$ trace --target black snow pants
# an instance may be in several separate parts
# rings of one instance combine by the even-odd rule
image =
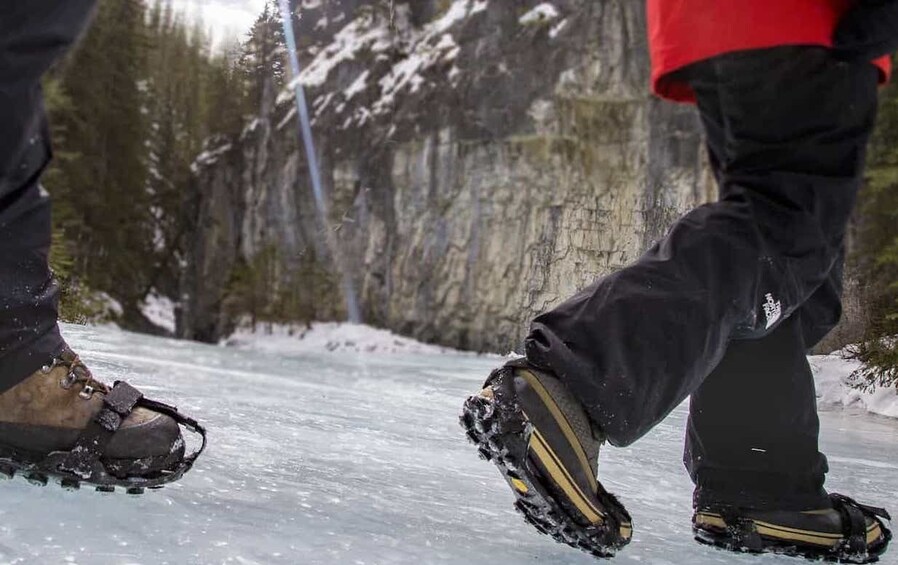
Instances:
[[[1,0],[0,5],[0,393],[16,385],[60,352],[64,346],[57,324],[58,289],[53,281],[48,265],[51,230],[49,199],[38,180],[52,158],[41,88],[41,77],[77,38],[88,22],[94,0]]]
[[[634,264],[600,280],[556,308],[536,318],[524,346],[528,360],[562,377],[615,446],[625,446],[639,439],[691,394],[685,461],[696,486],[696,504],[718,503],[786,509],[818,508],[827,504],[823,485],[828,462],[819,451],[815,388],[805,353],[833,327],[841,315],[841,280],[845,231],[862,178],[866,147],[876,116],[878,70],[869,63],[839,63],[825,47],[781,47],[727,54],[692,66],[682,72],[696,92],[711,162],[719,184],[719,201],[695,209],[678,221],[664,238]]]

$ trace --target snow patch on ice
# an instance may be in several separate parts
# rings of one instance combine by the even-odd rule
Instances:
[[[175,311],[176,304],[169,298],[160,294],[153,288],[139,305],[140,311],[150,322],[172,334],[176,332]]]
[[[818,406],[823,409],[844,409],[870,413],[898,419],[898,388],[881,388],[872,393],[852,388],[849,376],[862,365],[859,361],[844,358],[840,351],[829,355],[808,357],[815,377],[817,392]]]
[[[248,350],[261,351],[271,353],[312,353],[321,352],[379,354],[447,354],[458,355],[463,353],[449,348],[423,343],[393,333],[389,331],[361,324],[330,322],[317,322],[309,325],[258,324],[255,330],[245,325],[236,330],[231,336],[221,342],[225,346]]]
[[[547,2],[545,2],[538,5],[526,13],[519,19],[519,23],[524,26],[543,24],[549,22],[559,17],[559,13],[555,6]]]

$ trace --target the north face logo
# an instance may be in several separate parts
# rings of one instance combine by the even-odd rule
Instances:
[[[766,303],[763,304],[763,308],[766,316],[766,329],[770,329],[777,321],[779,321],[782,315],[782,307],[780,301],[776,301],[771,293],[766,294]]]

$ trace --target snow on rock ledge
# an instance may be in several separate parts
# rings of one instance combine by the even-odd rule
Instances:
[[[291,102],[295,87],[299,84],[312,89],[326,86],[338,69],[349,63],[362,64],[364,68],[350,85],[341,92],[333,91],[323,93],[313,99],[313,112],[316,125],[322,117],[340,115],[341,130],[365,125],[373,115],[389,116],[399,98],[405,95],[418,94],[424,86],[433,89],[444,88],[446,84],[455,85],[458,69],[452,65],[461,50],[450,31],[471,18],[486,11],[487,0],[454,0],[443,15],[419,29],[411,25],[408,5],[399,5],[390,20],[380,17],[375,10],[363,10],[351,21],[334,34],[333,39],[320,50],[302,72],[276,97],[279,105]],[[374,90],[373,101],[364,96],[351,103],[357,95],[364,94],[370,89]],[[391,56],[401,51],[403,56],[391,62]]]
[[[519,20],[520,24],[525,26],[543,24],[551,21],[559,17],[559,13],[555,6],[547,2],[538,5],[523,15]]]
[[[222,345],[242,349],[286,354],[331,352],[338,353],[393,354],[461,354],[453,349],[422,343],[393,333],[387,330],[379,329],[362,324],[322,322],[313,324],[309,327],[300,325],[260,324],[255,330],[245,327],[238,328],[229,338],[222,341]]]
[[[856,410],[893,418],[898,418],[898,390],[893,388],[879,389],[873,393],[868,393],[851,387],[849,383],[849,376],[860,367],[860,362],[844,358],[837,352],[831,355],[821,356],[810,356],[809,360],[815,377],[817,392],[818,407],[822,409],[841,409]]]

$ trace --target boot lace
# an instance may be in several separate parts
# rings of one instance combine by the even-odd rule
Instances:
[[[41,369],[44,374],[48,374],[58,367],[63,367],[68,370],[66,375],[60,380],[59,384],[64,390],[69,390],[78,383],[82,386],[78,396],[84,399],[90,399],[95,392],[108,393],[109,389],[107,385],[95,379],[89,369],[81,360],[79,356],[70,349],[66,348],[59,356],[54,359],[50,365],[46,365]]]

